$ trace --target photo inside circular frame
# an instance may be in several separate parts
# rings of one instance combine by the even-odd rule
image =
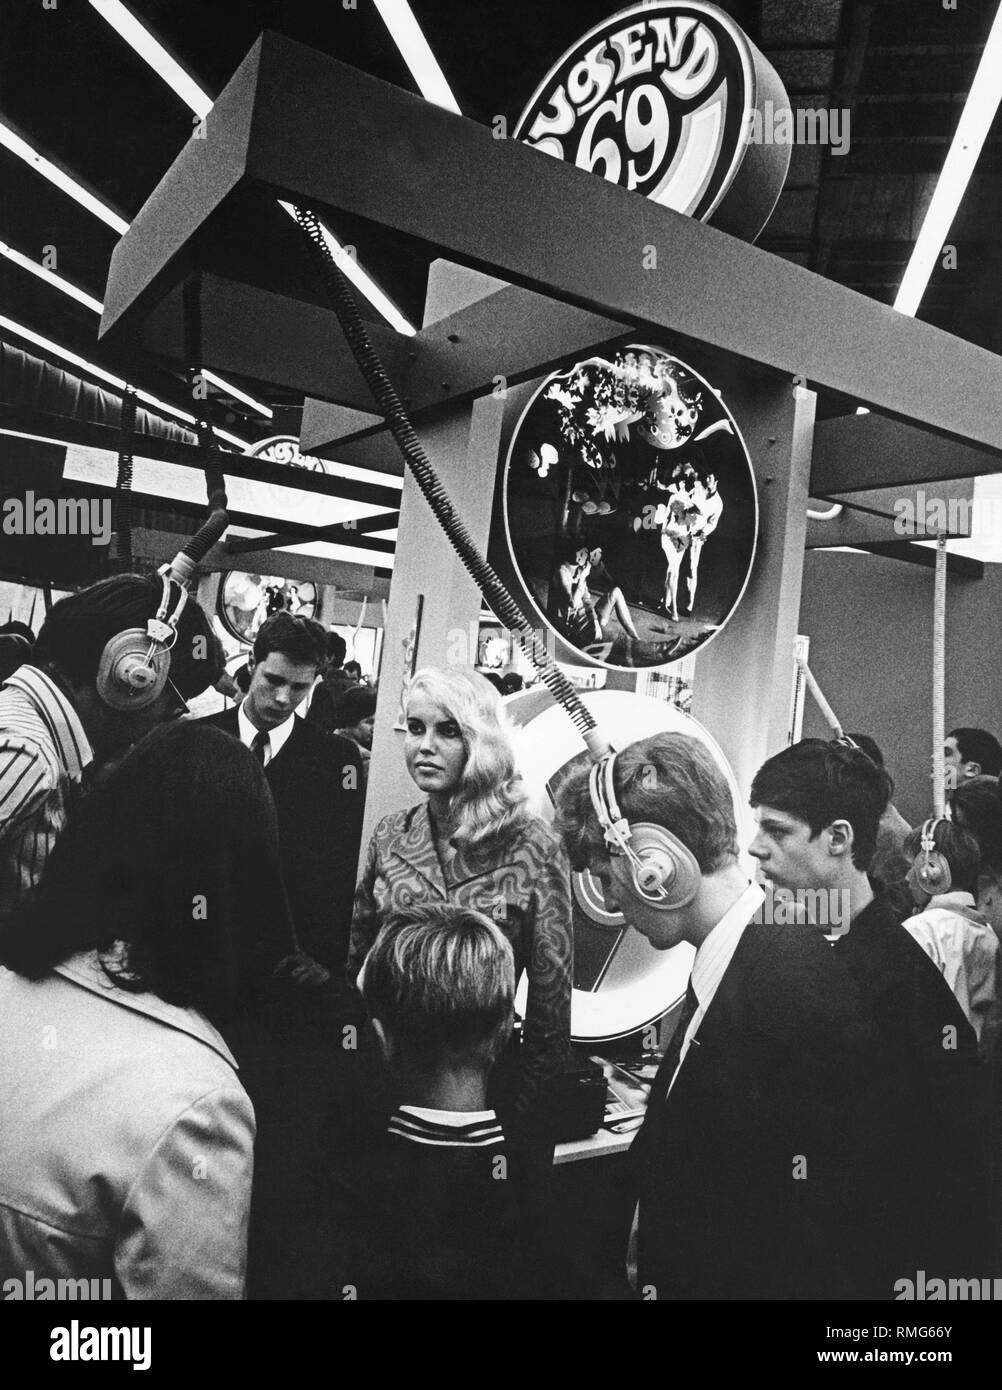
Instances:
[[[751,462],[737,426],[723,399],[703,377],[668,351],[649,345],[631,345],[607,356],[591,356],[550,375],[537,390],[516,426],[509,449],[503,487],[506,540],[511,562],[540,617],[558,636],[569,657],[617,669],[663,667],[698,650],[724,626],[746,587],[755,551],[759,511]]]

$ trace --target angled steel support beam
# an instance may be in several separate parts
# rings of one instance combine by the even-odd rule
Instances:
[[[944,437],[905,423],[873,413],[865,415],[850,415],[819,421],[815,428],[811,476],[811,496],[824,497],[923,482],[972,477],[1002,470],[1002,454]],[[1002,411],[995,405],[995,424],[1002,420]]]
[[[313,395],[353,408],[350,416],[382,426],[381,418],[365,415],[375,404],[350,351],[334,311],[203,271],[198,278],[202,364],[214,370]],[[183,299],[186,283],[175,287],[143,322],[142,342],[147,351],[178,365],[187,364]],[[370,337],[392,379],[399,384],[411,360],[406,354],[412,340],[379,323],[366,324]]]
[[[634,333],[628,325],[556,301],[531,291],[509,286],[423,329],[406,344],[410,359],[403,376],[403,390],[412,418],[421,421],[448,407],[485,394],[494,394],[548,372],[570,356],[587,355],[609,343]],[[357,420],[352,413],[310,398],[305,403],[300,448],[313,451],[319,449],[341,457],[343,445],[377,434],[385,428],[382,420]]]
[[[261,36],[213,109],[207,141],[190,141],[113,253],[102,328],[105,333],[137,333],[142,319],[184,273],[200,230],[241,181],[259,183],[271,195],[345,211],[417,238],[434,253],[603,316],[667,332],[683,344],[714,347],[816,388],[838,392],[885,413],[1002,454],[1002,359],[930,326],[513,140],[496,140],[490,130],[269,31]],[[829,481],[811,490],[832,491]]]
[[[275,528],[282,527],[285,537],[284,544],[289,545],[321,541],[362,549],[391,557],[395,549],[394,542],[361,536],[342,525],[336,528],[311,526],[304,523],[289,522],[278,518],[228,509],[230,525],[255,529],[263,527]],[[123,504],[130,509],[150,508],[195,521],[204,518],[205,510],[204,505],[154,494],[129,491]],[[112,487],[105,488],[98,484],[73,484],[75,488],[90,495],[104,497],[114,495],[117,490]],[[268,548],[271,536],[262,536],[260,548]]]
[[[135,438],[135,456],[204,471],[207,465],[221,469],[227,475],[280,486],[307,493],[313,493],[390,508],[399,507],[401,489],[300,468],[226,451],[206,453],[198,446],[142,434]],[[0,403],[0,428],[28,435],[101,448],[117,454],[121,438],[120,429]]]
[[[929,568],[935,568],[936,555],[935,548],[917,545],[907,540],[886,543],[868,544],[859,548],[875,554],[886,556]],[[947,572],[956,576],[981,581],[984,577],[984,563],[962,555],[947,554]]]
[[[397,527],[399,522],[399,512],[388,512],[365,518],[354,519],[318,529],[310,528],[310,539],[323,539],[342,544],[354,543],[344,540],[345,536],[362,536]],[[229,554],[237,554],[271,548],[277,549],[301,543],[303,535],[286,527],[283,532],[255,538],[238,538],[226,543]],[[381,542],[392,547],[393,542]]]
[[[935,539],[940,523],[950,538],[968,538],[972,531],[974,479],[955,480],[944,488],[908,485],[878,490],[831,495],[812,501],[812,509],[821,509],[826,504],[841,503],[842,512],[826,521],[808,516],[807,549],[899,542],[903,540]],[[942,507],[932,504],[942,500]]]

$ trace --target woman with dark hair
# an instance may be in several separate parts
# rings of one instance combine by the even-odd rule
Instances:
[[[244,1292],[255,1116],[229,1046],[267,998],[276,966],[295,949],[280,871],[274,810],[259,763],[228,735],[197,722],[160,727],[137,744],[81,804],[59,840],[35,895],[0,926],[0,1077],[0,1277],[106,1280],[104,1295],[138,1299],[240,1299]]]

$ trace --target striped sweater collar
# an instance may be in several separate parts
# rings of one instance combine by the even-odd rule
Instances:
[[[496,1147],[505,1141],[500,1122],[493,1110],[478,1112],[443,1112],[401,1104],[391,1117],[387,1133],[413,1142],[438,1147]]]
[[[49,732],[63,766],[71,777],[79,778],[89,763],[93,760],[94,754],[77,712],[65,694],[47,674],[39,668],[25,663],[4,682],[3,689],[18,689],[28,698]]]

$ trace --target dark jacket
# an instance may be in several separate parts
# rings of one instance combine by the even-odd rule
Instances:
[[[347,739],[320,733],[297,715],[292,735],[264,769],[277,811],[282,870],[298,941],[302,950],[340,977],[344,971],[350,933],[351,911],[359,853],[365,782],[357,747]],[[238,737],[237,708],[209,717],[205,722]]]
[[[518,1210],[504,1137],[485,1147],[457,1147],[435,1142],[414,1142],[385,1131],[362,1136],[337,1116],[321,1149],[316,1175],[312,1233],[304,1242],[304,1269],[311,1269],[312,1288],[297,1291],[302,1298],[345,1299],[497,1300],[527,1295],[520,1274]]]
[[[634,1146],[635,1173],[639,1182],[639,1287],[642,1295],[678,1299],[795,1299],[852,1296],[858,1281],[853,1236],[845,1222],[855,1160],[855,1101],[866,1071],[871,1039],[854,990],[821,934],[807,928],[752,923],[745,930],[670,1090],[670,1056],[653,1083],[646,1121]]]
[[[894,1282],[924,1269],[929,1277],[975,1277],[989,1258],[988,1238],[986,1081],[979,1058],[976,1037],[957,1000],[930,959],[901,924],[887,900],[880,893],[833,948],[859,990],[877,1034],[878,1059],[871,1075],[874,1113],[869,1125],[871,1172],[868,1209],[860,1208],[859,1226],[868,1228],[875,1297],[894,1298]]]

